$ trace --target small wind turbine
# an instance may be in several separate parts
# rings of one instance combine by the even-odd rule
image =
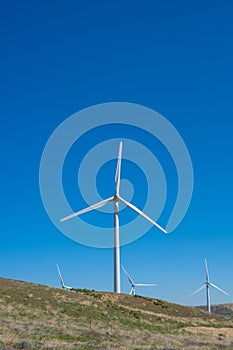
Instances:
[[[131,288],[129,294],[131,295],[135,295],[136,289],[136,287],[143,287],[156,286],[156,284],[150,284],[134,283],[134,282],[125,269],[122,265],[121,266],[127,277],[131,285]]]
[[[59,276],[60,281],[62,288],[62,289],[67,290],[72,290],[73,288],[69,286],[66,286],[64,283],[60,270],[58,263],[57,265],[57,269]]]
[[[101,207],[109,202],[113,202],[114,206],[114,292],[120,293],[120,248],[119,227],[119,201],[127,206],[143,217],[159,229],[165,233],[168,232],[158,224],[134,205],[128,202],[120,196],[119,191],[120,193],[120,178],[121,168],[122,146],[122,140],[119,147],[118,159],[115,177],[115,194],[111,197],[101,201],[84,209],[70,215],[60,220],[62,222],[85,213]]]
[[[206,278],[206,282],[197,290],[193,292],[190,296],[191,296],[197,293],[203,289],[206,288],[207,306],[207,310],[210,314],[211,310],[210,297],[210,290],[209,288],[210,286],[214,288],[227,295],[230,295],[224,291],[217,286],[210,282],[208,268],[207,261],[205,258],[205,262]]]

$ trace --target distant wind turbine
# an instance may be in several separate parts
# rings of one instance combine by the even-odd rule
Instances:
[[[127,272],[125,268],[121,265],[121,266],[127,277],[131,285],[131,288],[129,294],[131,295],[135,295],[136,289],[136,287],[143,287],[156,286],[156,284],[135,283]]]
[[[122,147],[122,140],[119,147],[118,159],[115,177],[115,194],[111,197],[101,201],[84,209],[70,215],[60,220],[62,222],[85,213],[99,208],[103,206],[109,202],[113,202],[114,206],[114,292],[121,293],[120,284],[120,248],[119,225],[119,201],[121,202],[143,217],[159,229],[165,233],[168,232],[158,224],[134,205],[128,202],[120,196],[119,191],[120,193],[120,177],[121,169]]]
[[[210,282],[208,268],[207,261],[205,258],[205,262],[206,278],[206,282],[197,290],[193,292],[190,296],[191,296],[197,293],[203,289],[206,288],[207,306],[207,310],[210,314],[211,310],[210,297],[210,290],[209,288],[210,286],[214,288],[227,295],[230,295],[224,291],[217,286]]]
[[[62,289],[67,290],[69,290],[74,289],[72,287],[68,286],[65,285],[60,271],[59,265],[57,263],[57,269],[60,281],[62,288]]]

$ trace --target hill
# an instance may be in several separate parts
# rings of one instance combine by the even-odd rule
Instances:
[[[218,305],[213,305],[211,306],[212,312],[226,317],[229,318],[233,318],[233,304],[222,304]],[[206,306],[203,306],[202,309],[206,309]]]
[[[130,349],[134,350],[145,349],[157,350],[200,349],[206,350],[233,349],[233,318],[214,314],[210,314],[198,308],[181,306],[156,299],[102,292],[83,290],[64,291],[60,289],[39,285],[6,279],[0,279],[0,350],[12,349],[81,349],[85,350],[98,349]]]

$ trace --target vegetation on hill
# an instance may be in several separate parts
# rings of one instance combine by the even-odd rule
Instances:
[[[226,317],[227,318],[233,318],[233,304],[220,304],[218,305],[211,305],[211,309],[213,313],[221,315]],[[206,306],[199,306],[198,308],[203,309],[201,310],[206,310]]]
[[[81,349],[85,350],[98,349],[104,350],[125,349],[139,350],[143,349],[164,350],[176,350],[180,349],[191,350],[216,350],[233,349],[233,317],[229,316],[225,317],[218,314],[210,314],[198,308],[181,306],[156,299],[110,293],[81,290],[64,291],[60,289],[0,278],[0,350],[12,349]]]

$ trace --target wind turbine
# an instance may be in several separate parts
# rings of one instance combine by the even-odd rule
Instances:
[[[197,293],[203,289],[206,288],[207,306],[207,310],[210,314],[211,311],[210,296],[210,286],[218,290],[227,295],[230,295],[224,291],[217,286],[210,282],[208,268],[207,261],[205,258],[205,262],[206,278],[206,282],[197,290],[193,292],[190,296],[191,296]]]
[[[59,276],[60,281],[62,288],[62,289],[67,290],[69,290],[74,289],[72,287],[68,286],[65,285],[60,271],[59,265],[57,263],[57,269]]]
[[[123,266],[122,264],[121,266],[127,277],[131,285],[131,288],[129,294],[131,295],[135,295],[136,289],[136,287],[143,287],[156,286],[156,284],[150,284],[134,283],[134,282]]]
[[[115,179],[115,193],[113,196],[99,202],[86,208],[61,219],[62,222],[101,207],[110,202],[113,202],[114,208],[114,292],[120,293],[120,247],[119,226],[119,202],[121,202],[143,217],[159,229],[165,233],[168,232],[158,224],[134,205],[128,202],[120,196],[120,179],[121,169],[122,147],[122,142],[121,140],[119,147],[117,166],[116,170]]]

